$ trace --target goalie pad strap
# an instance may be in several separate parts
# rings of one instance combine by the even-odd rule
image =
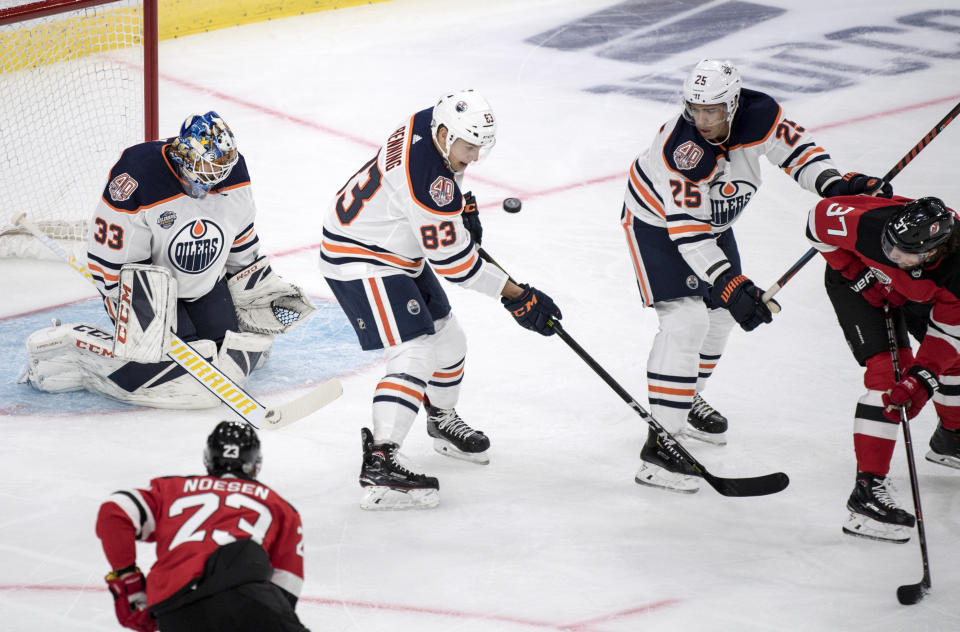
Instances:
[[[176,281],[168,269],[159,266],[138,264],[128,264],[123,266],[120,273],[113,353],[116,358],[143,363],[158,363],[165,355],[170,333],[177,325],[177,288]]]

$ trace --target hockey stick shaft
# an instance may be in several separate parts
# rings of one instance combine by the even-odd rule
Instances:
[[[929,131],[903,158],[882,177],[885,182],[889,182],[897,175],[951,122],[960,114],[960,102],[952,108],[950,112]],[[764,292],[761,299],[766,302],[773,298],[792,277],[816,255],[817,251],[811,247],[789,270]]]
[[[336,377],[324,383],[287,405],[275,408],[268,408],[219,370],[212,361],[208,361],[190,345],[172,332],[166,355],[224,404],[254,428],[276,429],[290,424],[335,399],[342,393],[342,387]],[[77,259],[39,229],[25,214],[14,216],[13,223],[23,227],[48,248],[94,285],[93,275]]]
[[[706,467],[694,457],[603,368],[595,359],[586,352],[562,326],[560,322],[553,320],[550,325],[559,337],[622,399],[657,433],[664,448],[674,452],[704,478],[716,491],[725,496],[758,496],[776,493],[786,488],[789,483],[787,475],[783,473],[777,473],[751,478],[726,478],[715,476],[708,471]],[[478,253],[483,259],[505,271],[483,248],[479,248]]]
[[[920,583],[900,586],[897,592],[898,600],[905,605],[917,603],[924,596],[931,586],[931,580],[924,522],[922,512],[919,487],[909,422],[904,405],[899,407],[901,423],[903,430],[911,489],[916,515],[916,522],[923,567],[923,576]],[[897,383],[901,380],[901,373],[898,356],[898,346],[893,319],[889,304],[884,303],[884,314],[894,374]]]

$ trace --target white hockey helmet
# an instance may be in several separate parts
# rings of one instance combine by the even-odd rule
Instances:
[[[471,89],[454,92],[441,97],[433,109],[431,128],[433,138],[437,139],[437,131],[442,124],[446,129],[446,149],[438,147],[445,160],[454,141],[459,138],[466,142],[480,147],[480,157],[485,156],[496,142],[496,120],[490,104],[483,96]]]
[[[722,104],[726,106],[727,112],[727,122],[732,122],[739,100],[741,89],[741,80],[739,70],[729,61],[724,61],[705,59],[700,61],[687,77],[683,85],[684,117],[693,120],[689,110],[689,105],[705,105]]]

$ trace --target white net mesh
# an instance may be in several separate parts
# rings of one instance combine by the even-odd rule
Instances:
[[[144,140],[142,9],[140,1],[123,0],[0,26],[0,110],[4,111],[0,124],[0,256],[38,256],[43,250],[17,232],[11,217],[24,211],[55,239],[85,240],[87,225],[111,167],[125,147]],[[29,3],[0,0],[0,10]]]

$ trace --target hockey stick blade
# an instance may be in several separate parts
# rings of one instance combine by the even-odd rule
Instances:
[[[929,586],[922,581],[919,583],[900,586],[897,590],[897,597],[900,604],[905,605],[913,605],[919,602],[929,592]]]
[[[291,424],[309,415],[337,399],[343,392],[342,383],[336,378],[332,378],[309,391],[297,399],[267,411],[262,421],[263,429],[275,430]]]
[[[777,472],[757,477],[745,478],[724,478],[715,476],[705,471],[701,475],[717,492],[724,496],[733,497],[740,497],[763,496],[777,493],[784,490],[789,484],[789,478],[784,472]]]

